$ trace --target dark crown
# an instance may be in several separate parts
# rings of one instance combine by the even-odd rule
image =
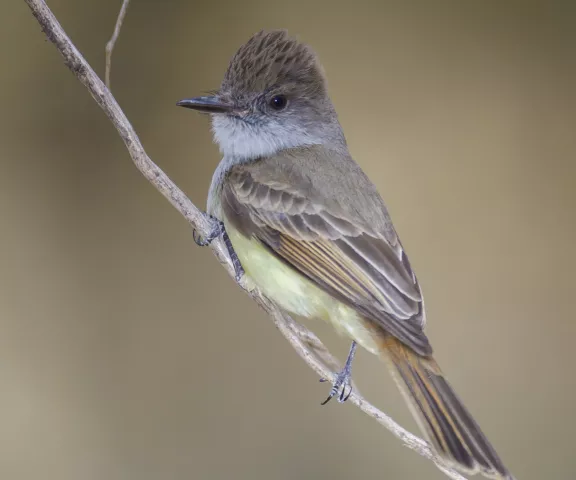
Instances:
[[[221,87],[221,92],[231,94],[262,92],[271,87],[292,84],[304,89],[304,93],[310,94],[324,92],[326,87],[323,70],[311,48],[291,37],[283,29],[269,32],[261,31],[252,36],[234,55],[226,72]]]

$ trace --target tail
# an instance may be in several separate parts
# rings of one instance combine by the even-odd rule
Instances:
[[[438,454],[458,469],[468,474],[480,472],[487,477],[513,480],[514,477],[510,474],[477,424],[446,380],[436,362],[431,358],[421,357],[390,335],[385,341],[386,358],[390,361],[393,374],[405,396],[419,425]]]

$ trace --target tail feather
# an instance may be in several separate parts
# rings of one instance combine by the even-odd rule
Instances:
[[[386,355],[391,364],[394,376],[410,404],[413,413],[419,425],[439,455],[460,470],[469,474],[480,472],[488,477],[514,480],[475,421],[444,377],[437,363],[431,358],[421,357],[393,337],[388,337],[385,341],[385,349]]]

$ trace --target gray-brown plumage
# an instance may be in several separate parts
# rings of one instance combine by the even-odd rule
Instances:
[[[255,35],[237,51],[232,59],[226,72],[220,89],[220,93],[240,94],[240,98],[248,92],[260,94],[272,86],[287,90],[292,86],[298,90],[300,95],[309,96],[319,95],[326,92],[324,75],[321,67],[317,61],[315,53],[305,44],[293,41],[284,31],[265,32],[261,31]]]
[[[212,113],[213,131],[224,156],[214,175],[208,202],[208,211],[222,220],[247,276],[269,297],[291,313],[328,320],[339,330],[388,363],[424,433],[440,455],[463,471],[501,478],[512,478],[485,436],[447,382],[432,356],[432,349],[424,332],[425,318],[422,292],[381,198],[375,187],[351,157],[333,106],[328,96],[325,77],[313,51],[281,31],[256,33],[233,57],[217,96],[183,100],[180,105]]]
[[[432,350],[423,331],[422,298],[419,287],[399,243],[383,203],[375,188],[354,161],[334,162],[334,154],[320,145],[286,150],[268,159],[233,167],[228,174],[222,192],[223,213],[244,235],[257,237],[273,252],[341,301],[351,306],[422,355],[430,355]],[[332,167],[322,175],[307,174],[323,168],[329,162]]]

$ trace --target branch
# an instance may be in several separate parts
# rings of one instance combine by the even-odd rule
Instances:
[[[76,48],[46,4],[43,0],[25,0],[46,36],[56,47],[64,59],[64,63],[88,90],[96,102],[104,111],[117,130],[138,170],[150,181],[186,219],[191,226],[202,236],[209,234],[210,226],[203,214],[148,156],[129,121],[108,89]],[[269,314],[280,331],[296,351],[317,374],[333,381],[338,363],[322,343],[317,336],[283,312],[257,290],[248,290],[244,282],[240,280],[239,285],[255,302]],[[466,480],[432,451],[427,442],[407,431],[387,415],[368,402],[355,388],[348,400],[373,418],[396,436],[404,445],[430,460],[444,473],[453,480]],[[211,243],[211,249],[230,276],[234,277],[234,269],[226,249],[220,239]],[[109,44],[111,53],[125,14],[128,1],[124,0],[113,37]],[[107,62],[107,70],[109,74],[109,56]]]
[[[119,36],[124,20],[130,0],[123,0],[120,12],[119,12],[112,37],[107,44],[105,49],[106,55],[105,83],[108,89],[111,90],[110,78],[111,70],[111,64],[112,54]]]

